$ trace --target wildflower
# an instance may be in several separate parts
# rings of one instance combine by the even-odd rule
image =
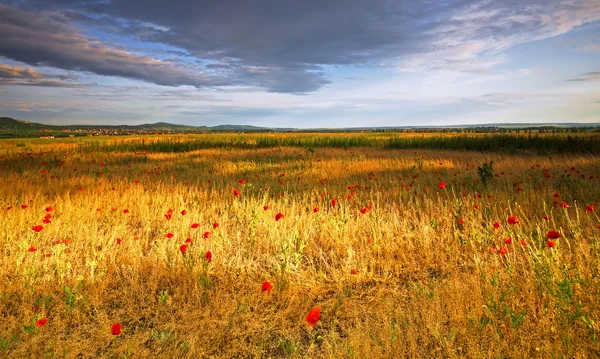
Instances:
[[[446,188],[446,183],[444,182],[440,182],[438,186],[441,190],[442,189]]]
[[[508,253],[508,249],[504,247],[500,249],[499,252],[500,255],[506,255]]]
[[[548,248],[553,248],[555,244],[555,242],[551,240],[548,240],[547,243]]]
[[[309,325],[314,327],[320,319],[320,307],[316,307],[310,310],[306,317],[306,320]]]
[[[238,182],[241,184],[245,184],[246,182],[246,180],[244,179],[240,179]]]
[[[493,225],[494,228],[497,229],[500,227],[500,223],[499,222],[495,222]]]
[[[174,237],[174,234],[172,233],[167,233],[165,236],[170,239]]]
[[[507,223],[511,225],[514,225],[519,223],[520,222],[518,218],[515,216],[509,216],[507,220]]]
[[[120,323],[113,323],[111,327],[111,333],[114,335],[119,335],[121,334],[122,326]]]
[[[211,234],[210,232],[206,231],[205,233],[204,231],[203,238],[205,239],[209,238]]]
[[[284,217],[285,216],[281,213],[277,213],[275,217],[275,220],[278,221]]]
[[[183,254],[185,254],[188,248],[188,245],[186,244],[182,244],[179,249],[181,250],[179,251]]]
[[[234,189],[233,192],[234,196],[239,196],[241,193],[242,192],[236,189]]]
[[[48,321],[48,318],[42,318],[38,320],[37,320],[35,324],[37,327],[41,327],[45,326]]]
[[[35,225],[37,226],[33,226],[32,229],[32,230],[36,232],[40,232],[43,228],[43,226],[41,225]]]
[[[320,210],[319,209],[318,207],[314,207],[313,210],[314,213],[316,213]]]
[[[32,246],[28,249],[28,252],[32,253],[36,251],[37,250],[36,247]]]
[[[559,231],[555,230],[551,230],[547,232],[546,237],[550,239],[557,239],[561,237],[561,233]]]
[[[186,215],[187,213],[187,212],[185,209],[180,212],[182,216],[183,215]]]
[[[332,208],[333,207],[337,206],[338,202],[336,199],[332,199],[331,204]]]
[[[592,205],[590,205],[586,207],[586,212],[590,213],[594,211],[595,207]]]
[[[212,260],[212,253],[209,251],[207,251],[205,255],[205,257],[206,261],[210,263]]]
[[[267,205],[266,204],[263,208],[265,211],[269,209],[269,206]]]
[[[506,238],[504,242],[506,243],[504,244],[510,245],[512,242],[512,238],[508,237],[509,238]]]
[[[218,222],[214,222],[213,224],[213,228],[217,229],[215,228],[219,227],[219,223]]]
[[[270,282],[266,281],[262,284],[261,289],[261,291],[270,291],[272,288],[272,284]]]
[[[353,275],[359,274],[358,273],[356,269],[355,269],[351,269],[350,273]]]
[[[191,228],[195,229],[199,227],[199,223],[193,223],[191,226]]]

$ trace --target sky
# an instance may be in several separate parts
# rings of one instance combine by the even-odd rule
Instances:
[[[135,124],[165,122],[194,125],[240,124],[271,127],[320,128],[508,123],[600,123],[600,0],[140,0],[0,0],[0,115],[47,124]]]

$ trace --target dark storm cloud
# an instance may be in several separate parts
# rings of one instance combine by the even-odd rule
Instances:
[[[502,60],[493,56],[498,52],[515,44],[561,34],[577,26],[600,18],[600,6],[597,0],[526,1],[444,0],[329,0],[256,0],[252,1],[240,0],[131,0],[91,1],[59,0],[25,0],[10,2],[19,5],[20,10],[6,5],[0,16],[0,23],[27,18],[8,29],[9,39],[0,39],[0,54],[32,64],[50,64],[58,68],[78,69],[99,74],[139,79],[163,85],[192,85],[196,87],[226,85],[254,86],[276,92],[302,93],[317,90],[331,82],[326,73],[326,66],[396,66],[405,71],[442,70],[484,72]],[[71,23],[93,27],[142,41],[169,45],[199,59],[199,68],[186,68],[167,61],[159,61],[125,51],[117,51],[80,34]],[[31,12],[38,8],[46,9],[45,13]],[[16,41],[15,34],[26,41]]]

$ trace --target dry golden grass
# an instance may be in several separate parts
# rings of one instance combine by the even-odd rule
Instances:
[[[13,141],[0,142],[0,229],[3,240],[0,244],[0,357],[14,358],[91,357],[124,358],[278,357],[377,358],[421,357],[444,358],[599,357],[600,223],[597,212],[585,212],[588,205],[600,206],[600,158],[592,156],[520,156],[464,152],[323,149],[207,150],[176,154],[81,153],[67,140],[50,146],[34,140],[27,144],[28,154]],[[478,181],[477,167],[493,159],[496,176],[487,187]],[[322,319],[312,328],[305,320],[308,311],[319,305]],[[553,249],[548,247],[546,233],[552,229],[562,232]],[[555,192],[572,207],[565,209],[553,203]],[[123,324],[121,335],[111,335],[112,323]],[[193,240],[184,256],[179,250],[187,237]],[[274,284],[270,292],[260,291],[264,280]],[[506,224],[510,215],[518,216],[520,224]],[[45,327],[33,325],[39,318],[49,318]],[[204,259],[206,251],[212,251],[212,263]],[[44,225],[39,233],[32,230],[34,225]],[[47,213],[52,223],[41,223]],[[445,189],[437,188],[441,181],[448,183]],[[172,219],[164,217],[173,208]]]

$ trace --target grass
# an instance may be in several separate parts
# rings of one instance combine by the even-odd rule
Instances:
[[[162,357],[166,358],[231,357],[435,357],[508,357],[561,358],[599,356],[600,232],[597,210],[586,212],[587,205],[600,206],[600,160],[594,154],[560,151],[552,154],[484,152],[389,148],[395,136],[371,135],[317,135],[217,135],[167,138],[154,147],[136,138],[115,140],[6,141],[0,142],[0,230],[2,234],[0,270],[0,357]],[[492,161],[494,176],[483,185],[477,168]],[[313,328],[304,321],[308,312],[318,305],[322,319]],[[268,137],[274,147],[232,145]],[[562,233],[550,249],[546,235],[551,229]],[[110,334],[113,322],[124,325],[121,335]],[[363,144],[358,147],[338,145],[348,138]],[[272,291],[260,291],[264,280],[273,283]],[[508,225],[507,216],[516,216],[520,223]],[[197,141],[216,141],[196,150]],[[34,325],[39,318],[49,318],[44,327]],[[192,143],[185,153],[172,149]],[[191,237],[184,255],[179,249]],[[212,252],[212,262],[205,260],[206,251]],[[44,225],[40,232],[32,231],[34,225]],[[48,213],[50,223],[41,222]],[[277,212],[285,216],[276,222]]]

